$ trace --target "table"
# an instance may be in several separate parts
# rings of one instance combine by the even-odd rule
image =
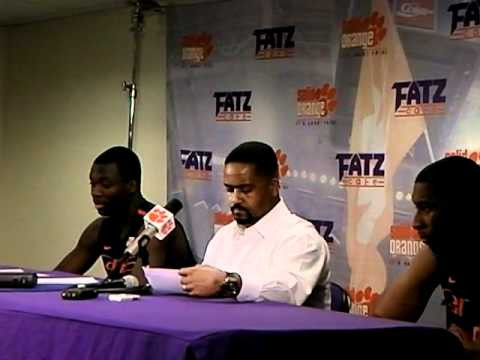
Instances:
[[[453,335],[443,329],[422,326],[410,323],[371,318],[270,302],[258,303],[239,303],[225,299],[195,299],[184,296],[143,296],[140,300],[125,302],[110,302],[105,295],[93,300],[73,301],[62,300],[58,292],[38,292],[0,292],[0,359],[59,359],[116,359],[206,359],[210,360],[223,359],[332,359],[381,359],[460,359],[462,355],[461,345]]]

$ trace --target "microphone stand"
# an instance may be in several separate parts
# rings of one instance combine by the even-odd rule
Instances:
[[[114,267],[109,271],[109,275],[104,279],[103,283],[109,283],[117,280],[123,276],[130,274],[130,272],[126,273],[122,272],[123,266],[133,263],[137,262],[139,258],[139,254],[140,250],[145,248],[150,240],[147,234],[142,233],[141,237],[132,238],[132,240],[127,242],[127,246],[123,254],[117,261]],[[136,265],[132,265],[132,269],[133,267]]]
[[[130,30],[134,33],[134,42],[133,61],[131,77],[131,81],[123,81],[122,87],[124,91],[128,91],[128,103],[129,107],[128,120],[128,148],[133,149],[133,143],[135,123],[136,101],[138,93],[137,78],[140,61],[142,38],[144,27],[144,11],[150,10],[159,11],[161,8],[159,4],[154,1],[148,0],[138,0],[134,3],[131,3],[134,7],[131,18],[131,26]]]

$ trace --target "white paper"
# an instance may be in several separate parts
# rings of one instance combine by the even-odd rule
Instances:
[[[140,295],[136,294],[109,294],[108,296],[108,300],[111,301],[121,302],[126,301],[140,300]]]
[[[23,269],[19,268],[11,268],[9,269],[0,269],[0,273],[24,273],[25,271]]]
[[[145,267],[143,268],[146,278],[150,284],[154,292],[160,294],[185,294],[181,287],[180,280],[180,276],[178,273],[178,269],[152,268]]]
[[[40,277],[37,281],[38,284],[59,285],[66,285],[87,284],[94,284],[99,282],[98,280],[93,277]]]

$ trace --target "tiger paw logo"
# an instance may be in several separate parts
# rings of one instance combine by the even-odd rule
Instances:
[[[157,223],[159,224],[164,222],[168,217],[168,215],[165,210],[159,208],[155,208],[147,214],[148,218],[148,222],[149,221],[153,223]]]
[[[333,112],[334,112],[337,106],[337,101],[336,97],[337,93],[336,88],[327,83],[320,87],[312,87],[308,86],[297,90],[297,125],[317,125],[321,123],[331,123],[333,122],[328,120],[328,116]],[[322,118],[322,122],[318,120]]]
[[[381,51],[376,50],[372,51],[367,51],[379,46],[385,37],[388,30],[384,27],[385,21],[385,17],[381,15],[377,12],[373,12],[370,16],[364,17],[353,17],[343,22],[342,29],[341,48],[344,49],[359,49],[363,50],[363,54],[377,55],[379,53],[385,53],[385,50]]]
[[[234,220],[233,215],[230,211],[226,212],[220,211],[216,211],[218,212],[214,212],[213,216],[214,220],[214,233],[215,233],[222,227],[230,223]]]
[[[233,221],[233,215],[231,212],[227,212],[219,211],[214,213],[214,224],[217,225],[222,225],[220,226],[226,225]]]
[[[277,149],[275,153],[277,158],[279,172],[280,184],[281,188],[286,189],[288,188],[288,185],[284,182],[283,178],[289,174],[289,166],[287,162],[287,154],[282,151],[281,149]]]
[[[277,149],[276,151],[276,155],[278,163],[279,171],[279,176],[282,177],[286,176],[288,172],[289,168],[289,167],[287,163],[287,154],[282,151],[281,149]]]
[[[352,300],[351,313],[356,314],[367,316],[371,311],[371,307],[374,302],[378,299],[379,294],[376,292],[374,292],[370,286],[365,287],[367,288],[361,289],[350,288],[347,290]]]
[[[212,53],[214,49],[212,35],[205,32],[187,35],[182,38],[182,60],[185,64],[192,65],[198,65],[205,64],[208,59]]]

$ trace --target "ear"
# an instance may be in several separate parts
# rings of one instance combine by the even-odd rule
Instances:
[[[280,182],[278,177],[274,177],[273,179],[272,177],[271,187],[272,185],[272,191],[274,195],[275,196],[279,196]]]
[[[131,193],[136,193],[138,188],[138,186],[136,180],[132,180],[134,179],[130,180],[129,180],[127,184],[128,192]]]

